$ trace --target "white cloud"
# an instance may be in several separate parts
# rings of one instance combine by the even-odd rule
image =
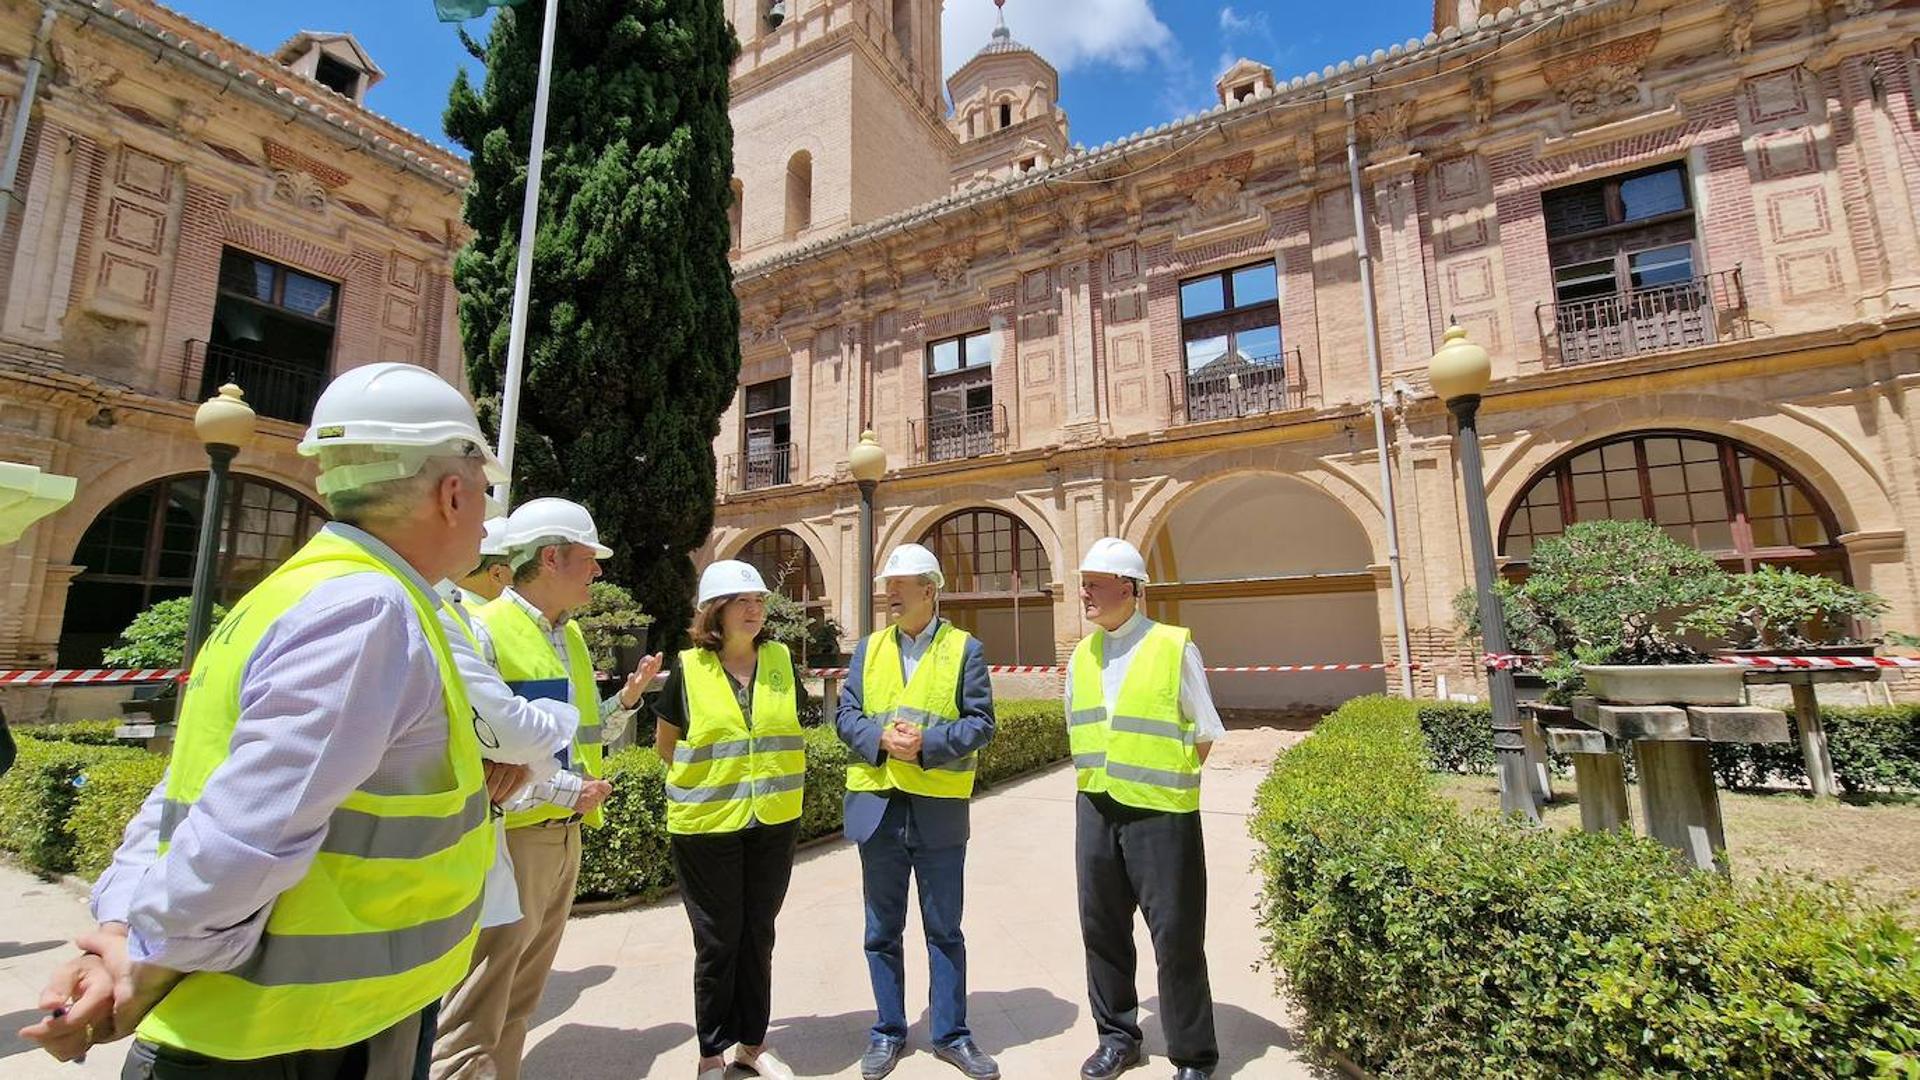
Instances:
[[[1179,51],[1171,30],[1154,12],[1152,0],[1048,0],[1010,4],[1006,17],[1014,39],[1034,49],[1063,73],[1087,66],[1110,65],[1132,70],[1166,66],[1176,61]],[[996,20],[994,6],[984,0],[949,0],[942,18],[944,70],[949,75],[988,42]]]
[[[1220,30],[1224,33],[1230,35],[1256,32],[1263,36],[1270,36],[1270,29],[1266,12],[1257,12],[1250,16],[1241,15],[1230,5],[1222,8],[1219,17]]]

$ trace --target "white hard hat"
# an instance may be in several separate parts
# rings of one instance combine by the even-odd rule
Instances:
[[[945,588],[945,579],[936,556],[925,546],[915,543],[901,544],[893,549],[882,568],[876,576],[876,584],[883,584],[885,579],[899,577],[930,577],[936,588]]]
[[[720,560],[709,565],[702,573],[697,596],[697,606],[703,606],[714,600],[745,594],[766,594],[770,593],[759,570],[750,564],[739,560]]]
[[[505,517],[495,517],[485,521],[485,533],[480,549],[481,556],[503,556],[509,554],[509,546],[506,540],[509,519]]]
[[[1112,537],[1104,537],[1094,542],[1087,552],[1079,568],[1082,573],[1091,572],[1104,573],[1130,578],[1144,584],[1149,581],[1144,558],[1136,547],[1123,539]]]
[[[462,393],[429,369],[406,363],[383,362],[355,367],[334,379],[315,402],[311,424],[297,449],[303,456],[316,456],[326,448],[354,446],[389,448],[397,451],[393,460],[340,466],[323,472],[316,485],[322,494],[415,475],[428,457],[460,452],[470,445],[482,463],[489,483],[505,483],[507,474],[482,433],[473,407]]]
[[[596,559],[608,559],[614,552],[600,543],[595,523],[586,508],[568,500],[551,497],[534,499],[516,508],[506,520],[504,543],[512,552],[516,569],[531,559],[533,552],[548,544],[562,542],[578,543],[590,547]]]

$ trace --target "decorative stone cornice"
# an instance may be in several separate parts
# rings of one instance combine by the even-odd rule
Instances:
[[[1658,42],[1659,30],[1651,30],[1546,62],[1542,69],[1545,80],[1576,121],[1597,118],[1640,103],[1640,83],[1646,62]]]
[[[1376,152],[1399,149],[1406,144],[1410,127],[1416,108],[1416,101],[1410,99],[1377,106],[1357,118],[1357,125],[1360,133]]]

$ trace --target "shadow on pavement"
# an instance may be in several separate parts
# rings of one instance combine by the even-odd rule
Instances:
[[[633,1080],[637,1077],[685,1073],[690,1076],[695,1070],[697,1052],[689,1045],[695,1034],[690,1025],[678,1022],[640,1030],[573,1024],[565,1025],[539,1042],[525,1057],[521,1071],[527,1078],[565,1078],[569,1080]],[[687,1059],[677,1068],[671,1064],[654,1069],[660,1056],[685,1044]]]
[[[529,1029],[535,1028],[563,1014],[575,1005],[586,990],[612,979],[615,969],[608,965],[597,965],[592,967],[571,971],[554,971],[550,975],[542,996],[529,1023]]]
[[[1313,1052],[1294,1031],[1266,1016],[1252,1012],[1238,1005],[1216,1001],[1214,1008],[1216,1032],[1221,1058],[1213,1074],[1214,1080],[1224,1080],[1241,1074],[1242,1070],[1274,1048],[1307,1059]],[[1141,1019],[1142,1032],[1148,1045],[1156,1048],[1156,1056],[1164,1056],[1165,1036],[1159,1021],[1159,1000],[1156,996],[1143,1002],[1143,1011],[1151,1013]],[[1312,1067],[1317,1075],[1335,1077],[1344,1075],[1334,1068],[1315,1062]],[[1284,1007],[1276,1001],[1275,1009]]]
[[[38,1009],[29,1009],[0,1016],[0,1058],[5,1058],[28,1052],[38,1052],[39,1048],[34,1044],[19,1037],[17,1033],[20,1028],[44,1018],[45,1013]]]
[[[768,1036],[768,1046],[801,1076],[835,1076],[854,1067],[866,1049],[869,1030],[875,1017],[871,1009],[830,1016],[799,1016],[774,1018]],[[924,1031],[915,1036],[918,1046],[924,1046]]]
[[[1021,1046],[1045,1041],[1071,1029],[1079,1014],[1080,1007],[1043,988],[1027,987],[1012,990],[975,992],[968,995],[969,1024],[978,1032],[983,1017],[996,1013],[1004,1015],[1021,1036],[1016,1043],[1008,1046],[981,1046],[994,1055]],[[924,1010],[913,1028],[914,1036],[925,1046],[930,1013]]]
[[[66,944],[63,940],[56,939],[29,943],[11,942],[0,942],[0,961],[16,957],[45,951]]]

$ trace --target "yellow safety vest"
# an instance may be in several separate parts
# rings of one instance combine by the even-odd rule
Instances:
[[[750,728],[716,651],[695,648],[679,654],[687,728],[676,745],[665,783],[668,832],[675,834],[725,833],[745,828],[753,821],[772,826],[798,819],[802,813],[806,765],[805,744],[795,702],[790,654],[784,645],[769,641],[759,646],[752,698],[752,723]]]
[[[562,628],[568,659],[563,666],[547,634],[514,598],[504,594],[473,613],[486,626],[494,647],[495,663],[504,681],[515,695],[530,700],[550,700],[572,704],[580,715],[569,763],[594,779],[604,773],[599,699],[592,660],[580,629],[570,620]],[[550,803],[506,814],[505,825],[510,829],[571,817],[572,811]],[[605,821],[601,808],[584,815],[585,824],[598,828]]]
[[[471,712],[432,598],[352,540],[323,531],[240,600],[197,655],[180,710],[177,739],[168,771],[159,845],[162,854],[211,775],[227,760],[240,712],[241,683],[259,642],[278,619],[322,582],[349,574],[380,573],[405,585],[439,671],[447,717],[448,788],[397,793],[357,790],[331,814],[323,844],[303,879],[276,898],[258,946],[245,962],[229,972],[192,972],[176,985],[137,1028],[143,1039],[215,1058],[241,1060],[350,1045],[385,1030],[440,998],[466,975],[478,927],[482,883],[494,857],[495,839]]]
[[[923,728],[958,720],[958,693],[970,635],[943,621],[911,680],[903,684],[897,626],[890,626],[873,633],[867,640],[860,691],[866,716],[885,727],[899,720]],[[977,752],[930,770],[889,756],[878,766],[859,762],[849,763],[845,787],[851,791],[882,791],[896,789],[923,796],[965,799],[973,792],[977,761]]]
[[[1193,724],[1182,716],[1179,704],[1182,662],[1191,633],[1183,627],[1154,624],[1132,653],[1111,718],[1106,711],[1100,668],[1107,634],[1099,628],[1079,643],[1074,654],[1069,731],[1078,791],[1105,793],[1122,804],[1150,811],[1193,812],[1200,807],[1200,763]]]

